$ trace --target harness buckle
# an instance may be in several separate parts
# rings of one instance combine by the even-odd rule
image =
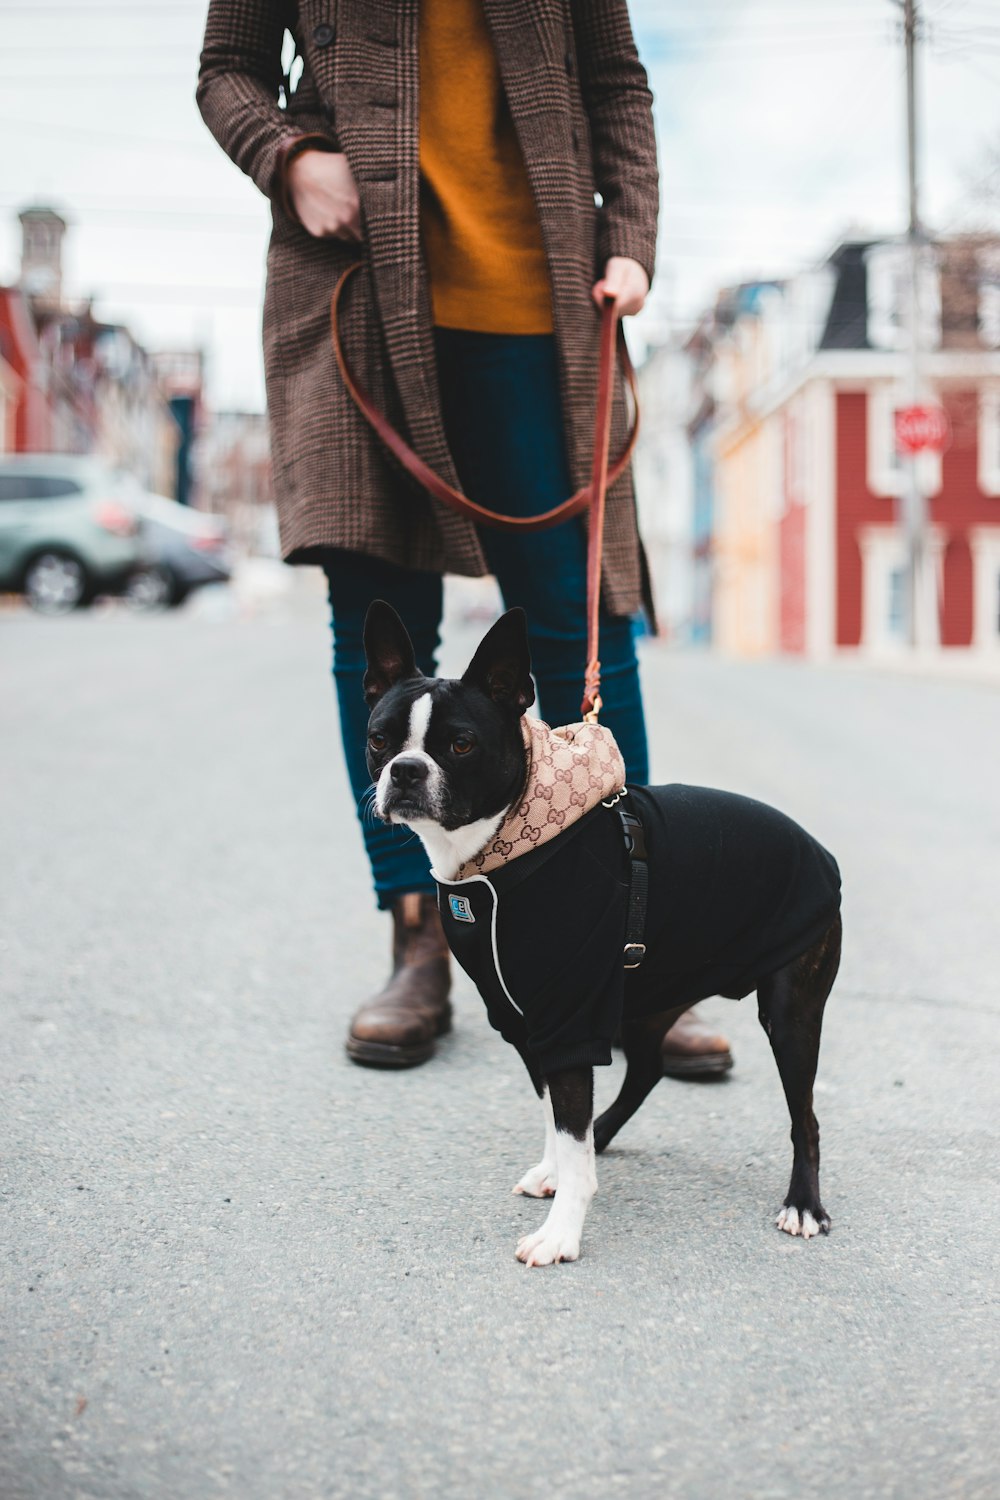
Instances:
[[[619,812],[627,851],[633,860],[646,861],[648,857],[644,827],[640,820],[632,814],[620,808]]]
[[[628,942],[623,949],[625,961],[623,965],[625,969],[637,969],[641,964],[646,952],[646,945],[641,942]]]

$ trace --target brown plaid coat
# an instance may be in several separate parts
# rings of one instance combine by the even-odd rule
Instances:
[[[423,458],[453,485],[459,484],[444,434],[436,385],[428,289],[419,236],[418,0],[210,0],[197,95],[203,117],[222,147],[273,201],[263,328],[266,376],[283,553],[292,561],[308,561],[315,547],[334,546],[371,554],[405,566],[477,575],[488,571],[475,525],[425,496],[387,457],[341,385],[329,341],[329,298],[336,279],[360,248],[336,239],[313,239],[284,212],[277,189],[282,150],[304,133],[319,133],[346,154],[360,192],[368,270],[349,287],[343,321],[345,349],[362,382]],[[588,480],[600,323],[589,292],[609,255],[632,256],[652,275],[657,215],[657,171],[650,91],[634,45],[625,0],[482,0],[537,207],[550,271],[568,454],[574,488]],[[603,596],[613,613],[631,613],[640,603],[639,550],[630,478],[625,476],[608,495]],[[295,39],[305,70],[285,109],[280,107],[282,39],[287,27]],[[614,452],[624,434],[624,397],[618,394],[612,443]]]

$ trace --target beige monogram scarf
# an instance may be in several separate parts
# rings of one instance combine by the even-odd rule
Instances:
[[[539,720],[524,715],[521,724],[529,765],[522,798],[512,809],[484,848],[458,868],[455,881],[477,874],[485,874],[554,838],[565,828],[625,785],[624,760],[610,731],[597,724],[578,723],[554,729]]]

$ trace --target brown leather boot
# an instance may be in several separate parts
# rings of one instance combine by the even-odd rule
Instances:
[[[434,1054],[436,1038],[450,1030],[451,1022],[449,955],[434,894],[411,892],[399,897],[393,905],[393,974],[382,990],[363,1005],[353,1019],[345,1047],[352,1060],[362,1065],[387,1068],[405,1068],[425,1062]]]
[[[732,1068],[733,1060],[728,1041],[700,1020],[695,1010],[691,1009],[684,1013],[667,1032],[662,1043],[663,1071],[665,1076],[683,1079],[694,1079],[716,1077],[724,1074]]]

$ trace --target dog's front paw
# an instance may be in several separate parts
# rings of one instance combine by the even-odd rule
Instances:
[[[539,1198],[554,1196],[558,1186],[557,1164],[544,1158],[539,1164],[528,1171],[513,1189],[513,1193]]]
[[[538,1231],[521,1239],[517,1245],[516,1257],[527,1266],[543,1266],[565,1261],[575,1261],[580,1255],[580,1235],[564,1228],[546,1224]]]
[[[800,1236],[805,1239],[829,1232],[831,1225],[830,1218],[821,1207],[817,1206],[816,1212],[806,1208],[800,1209],[793,1205],[785,1204],[776,1219],[776,1227],[793,1236]]]

